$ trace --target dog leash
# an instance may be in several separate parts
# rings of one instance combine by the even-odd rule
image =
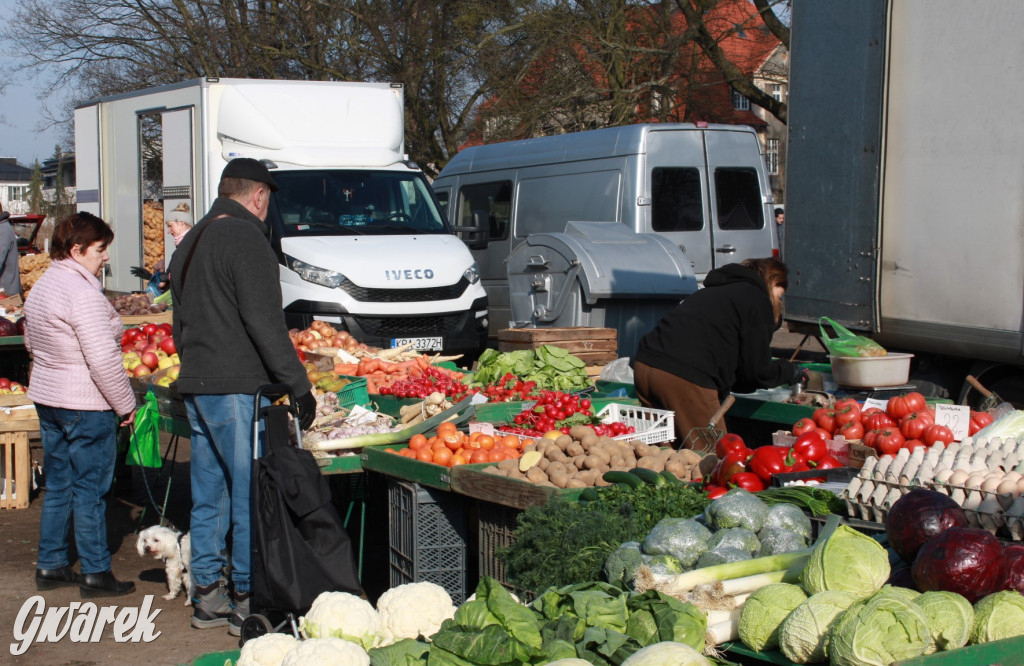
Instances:
[[[159,525],[174,527],[172,522],[166,518],[166,505],[169,499],[170,485],[173,475],[176,462],[176,452],[178,444],[178,436],[174,435],[162,459],[162,468],[168,469],[167,482],[163,507],[157,504],[153,495],[145,467],[139,466],[148,501],[159,517]],[[128,424],[130,447],[130,437],[134,432],[134,424]],[[136,526],[136,533],[144,516],[144,512],[139,518],[139,522]],[[156,477],[159,482],[162,470],[158,470]],[[173,449],[175,456],[171,455]],[[179,540],[179,552],[180,550],[180,538]]]

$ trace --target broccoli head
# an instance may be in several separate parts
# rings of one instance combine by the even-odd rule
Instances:
[[[610,583],[621,586],[625,589],[629,588],[638,568],[645,562],[638,542],[627,542],[622,544],[606,558],[603,569],[605,579]]]
[[[707,527],[692,519],[672,518],[665,518],[657,523],[643,542],[642,549],[645,554],[652,555],[670,555],[679,561],[684,570],[691,569],[701,555],[708,549],[708,544],[711,534]]]

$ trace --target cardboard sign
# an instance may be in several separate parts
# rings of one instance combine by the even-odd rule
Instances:
[[[884,412],[886,409],[888,401],[876,398],[869,397],[865,399],[862,410],[866,410],[870,408],[878,408]]]
[[[965,405],[935,404],[935,423],[939,425],[943,425],[947,427],[951,430],[956,441],[961,441],[967,437],[969,428],[970,418],[970,408]]]

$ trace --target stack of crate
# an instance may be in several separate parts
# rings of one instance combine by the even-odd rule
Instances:
[[[19,509],[28,508],[32,482],[32,467],[28,436],[30,432],[38,432],[39,428],[38,416],[32,402],[23,394],[0,394],[0,476],[0,509]]]
[[[586,363],[588,375],[595,377],[599,375],[604,365],[617,359],[617,330],[612,328],[582,327],[556,327],[552,328],[513,328],[500,330],[498,336],[500,353],[522,349],[535,349],[543,345],[551,345],[563,348]]]

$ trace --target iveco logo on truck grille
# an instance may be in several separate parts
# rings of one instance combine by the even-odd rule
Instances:
[[[431,269],[405,269],[403,270],[386,270],[385,275],[387,280],[395,280],[432,279],[434,276],[434,271]]]

